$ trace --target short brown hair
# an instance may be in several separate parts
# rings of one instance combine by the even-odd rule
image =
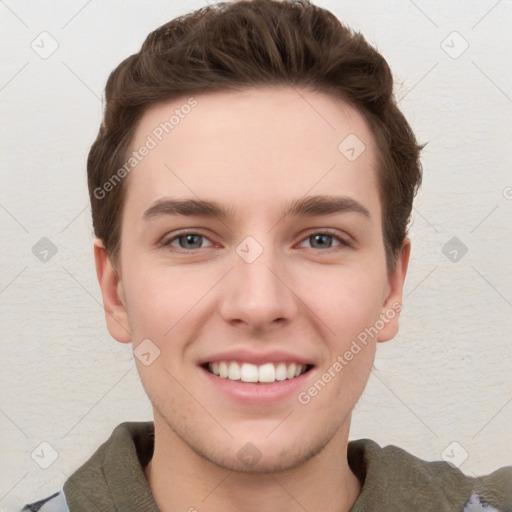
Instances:
[[[106,194],[97,194],[122,167],[139,120],[149,107],[187,95],[268,85],[300,86],[326,93],[355,107],[367,120],[379,148],[378,177],[383,222],[382,226],[388,269],[394,268],[396,255],[406,235],[414,197],[421,182],[420,146],[393,96],[393,78],[387,62],[360,34],[342,24],[332,13],[305,0],[241,0],[211,5],[170,21],[148,35],[139,52],[125,59],[110,75],[106,85],[106,104],[103,123],[89,153],[87,165],[89,190],[95,236],[102,239],[113,265],[119,260],[121,219],[127,179],[121,180]]]

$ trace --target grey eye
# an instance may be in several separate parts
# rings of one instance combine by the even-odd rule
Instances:
[[[330,248],[332,245],[333,240],[334,236],[327,234],[315,234],[308,237],[312,244],[312,247],[317,248],[326,248],[324,247]]]
[[[188,234],[186,235],[182,235],[176,238],[179,242],[179,247],[186,249],[196,249],[201,247],[202,243],[203,236],[194,234]]]

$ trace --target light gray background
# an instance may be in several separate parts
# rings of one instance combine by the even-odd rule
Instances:
[[[423,156],[424,184],[416,203],[412,228],[413,251],[406,286],[401,332],[395,340],[379,345],[374,372],[354,414],[351,438],[370,437],[381,445],[396,444],[426,460],[450,459],[468,475],[488,473],[512,462],[512,339],[512,286],[511,259],[512,177],[511,172],[512,104],[511,50],[512,1],[504,0],[430,2],[401,0],[383,2],[318,0],[318,4],[334,11],[341,20],[360,30],[388,59],[397,81],[396,95],[420,142],[429,142]],[[100,125],[103,89],[109,73],[124,57],[138,50],[147,33],[176,16],[205,5],[206,1],[56,1],[51,3],[7,0],[0,1],[1,75],[0,79],[1,139],[0,223],[3,231],[0,255],[0,323],[2,360],[0,417],[1,441],[0,510],[17,510],[22,504],[54,492],[123,420],[151,420],[151,409],[137,377],[130,347],[114,342],[106,330],[93,261],[92,237],[85,168],[87,153]],[[44,263],[33,253],[32,247],[46,236],[59,251]],[[59,46],[47,59],[37,54],[50,51],[53,39]],[[456,236],[455,247],[444,245]]]

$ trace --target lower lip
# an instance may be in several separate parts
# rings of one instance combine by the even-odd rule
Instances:
[[[202,367],[198,367],[207,380],[210,386],[234,400],[246,404],[269,404],[281,402],[293,396],[297,397],[301,390],[305,390],[305,383],[312,373],[313,368],[298,377],[281,381],[276,381],[272,383],[247,383],[239,381],[234,381],[227,378],[222,378],[211,373]]]

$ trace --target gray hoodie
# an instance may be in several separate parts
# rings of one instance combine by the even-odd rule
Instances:
[[[362,490],[350,512],[512,512],[512,466],[501,468],[489,475],[477,478],[466,476],[459,470],[445,462],[426,462],[395,446],[381,447],[369,438],[348,442],[348,461],[351,468],[362,484]],[[126,422],[116,427],[111,436],[65,483],[62,490],[41,501],[25,506],[21,512],[159,512],[143,470],[152,457],[154,445],[154,427],[152,422]]]

